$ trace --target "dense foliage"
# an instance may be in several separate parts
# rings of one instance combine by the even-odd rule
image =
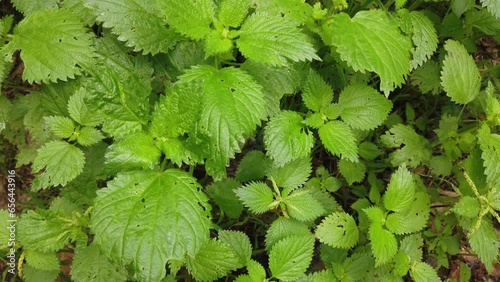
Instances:
[[[53,281],[60,275],[75,281],[174,281],[192,278],[198,281],[401,281],[410,279],[418,282],[439,281],[438,268],[449,268],[449,258],[467,250],[478,257],[490,273],[499,258],[500,164],[500,63],[482,42],[500,40],[500,0],[251,0],[10,0],[19,13],[5,14],[0,22],[0,76],[3,94],[0,98],[0,151],[16,146],[15,167],[31,167],[30,201],[18,216],[15,251],[21,255],[16,274],[25,281]],[[8,210],[0,210],[0,248],[6,252]],[[61,253],[71,253],[70,272],[61,272]],[[471,272],[464,262],[459,275],[466,282]],[[20,66],[23,82],[15,78]]]

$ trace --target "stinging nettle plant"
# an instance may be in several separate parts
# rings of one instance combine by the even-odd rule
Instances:
[[[10,0],[20,14],[4,16],[0,22],[0,75],[3,90],[29,86],[28,91],[1,95],[0,131],[2,138],[17,147],[16,166],[30,165],[33,176],[30,195],[37,200],[18,217],[19,276],[25,281],[54,281],[60,275],[74,281],[175,281],[193,278],[197,281],[383,281],[441,281],[436,269],[449,266],[447,258],[459,252],[438,242],[463,240],[491,274],[499,256],[500,240],[495,226],[500,208],[500,134],[499,67],[490,62],[473,60],[480,37],[500,38],[500,5],[498,1],[394,0],[382,1],[320,0],[65,0]],[[60,273],[59,253],[72,254],[71,273]],[[23,61],[22,83],[11,78],[12,66]],[[7,223],[8,211],[0,210],[1,225]],[[471,276],[465,264],[460,277]]]

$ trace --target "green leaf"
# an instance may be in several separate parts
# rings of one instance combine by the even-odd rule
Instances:
[[[311,110],[315,112],[319,112],[323,110],[330,105],[333,99],[333,90],[330,85],[328,85],[318,73],[312,70],[308,74],[304,87],[303,85],[302,98],[305,105]]]
[[[227,178],[220,181],[213,183],[207,187],[207,192],[213,199],[217,204],[221,210],[222,210],[231,218],[239,218],[243,210],[243,206],[235,192],[235,189],[241,187],[241,182],[231,178]]]
[[[286,65],[288,59],[294,62],[302,61],[321,60],[315,53],[315,50],[306,35],[302,33],[300,29],[296,27],[294,23],[278,15],[256,12],[248,17],[244,22],[239,32],[240,37],[237,39],[236,43],[243,56],[249,59],[259,62],[276,66],[280,66]]]
[[[492,273],[494,263],[496,262],[499,255],[500,246],[500,242],[496,231],[491,222],[483,218],[478,230],[470,235],[469,242],[472,249],[478,256],[484,264],[488,273]]]
[[[385,222],[386,217],[384,212],[380,207],[374,206],[373,206],[363,209],[367,216],[373,224],[383,225]]]
[[[17,235],[20,242],[24,248],[46,253],[59,251],[61,249],[67,244],[72,234],[72,230],[66,226],[67,222],[63,221],[63,218],[59,212],[39,209],[34,211],[30,210],[25,214],[22,215],[18,223]],[[36,229],[36,233],[32,231]]]
[[[312,259],[314,248],[314,237],[310,236],[290,236],[276,243],[272,248],[269,255],[269,267],[274,277],[283,281],[292,281],[297,279],[303,275],[307,269]]]
[[[438,39],[436,31],[433,23],[423,12],[417,11],[412,11],[409,15],[411,21],[412,27],[412,40],[415,47],[411,51],[413,55],[413,59],[411,62],[411,69],[414,69],[420,66],[430,58],[436,50],[438,45]]]
[[[252,253],[252,247],[248,236],[244,233],[237,231],[223,230],[218,233],[219,240],[230,248],[234,253],[238,262],[236,268],[239,268],[245,266],[250,262]]]
[[[430,199],[429,195],[425,192],[417,192],[414,196],[413,201],[410,205],[409,209],[403,212],[398,212],[389,214],[386,219],[386,226],[392,233],[397,234],[406,234],[416,232],[422,230],[426,226],[430,211]]]
[[[261,182],[252,182],[248,184],[235,190],[235,192],[240,199],[244,204],[247,207],[253,212],[257,214],[263,213],[275,207],[279,202],[274,201],[274,197],[272,192],[270,188],[265,183]]]
[[[341,156],[353,162],[358,162],[356,139],[351,129],[344,123],[340,121],[330,121],[318,130],[319,136],[325,148],[331,153],[338,156]]]
[[[161,52],[165,52],[172,47],[181,37],[171,30],[166,27],[166,22],[160,17],[157,9],[150,3],[137,0],[91,0],[90,4],[99,22],[103,22],[103,27],[108,28],[112,28],[113,33],[119,35],[118,40],[125,41],[127,46],[134,47],[134,51],[139,52],[155,54]]]
[[[10,230],[9,225],[12,223],[8,220],[17,220],[16,215],[14,214],[9,213],[6,209],[0,209],[0,249],[5,249],[11,246],[9,246]]]
[[[81,72],[81,68],[92,64],[94,54],[94,49],[92,46],[92,36],[80,21],[71,13],[62,9],[56,10],[41,10],[28,15],[18,24],[14,30],[14,36],[7,49],[12,52],[17,49],[21,49],[21,58],[25,66],[22,78],[30,83],[51,82],[55,82],[59,79],[65,81],[69,78],[73,78]]]
[[[360,11],[351,19],[347,14],[343,13],[335,15],[326,31],[331,37],[332,41],[327,43],[336,47],[341,59],[345,61],[356,71],[372,71],[378,74],[381,80],[380,89],[388,96],[389,92],[402,85],[405,81],[405,76],[409,74],[410,64],[410,55],[411,43],[409,39],[401,34],[395,23],[391,19],[386,12],[379,10],[370,10],[368,11]]]
[[[405,276],[408,272],[410,267],[409,264],[409,258],[404,252],[400,251],[394,256],[393,260],[394,262],[394,267],[392,272],[396,275],[401,277]]]
[[[500,187],[500,135],[491,133],[491,132],[487,125],[483,125],[479,130],[477,135],[479,144],[482,151],[481,157],[484,161],[484,165],[485,169],[484,173],[486,176],[486,182],[493,187]]]
[[[481,3],[484,8],[485,6],[487,10],[498,19],[500,19],[500,4],[498,1],[492,0],[481,0]]]
[[[83,87],[77,91],[70,97],[67,105],[69,114],[71,118],[80,124],[86,126],[94,126],[98,125],[102,122],[102,118],[100,117],[98,113],[94,112],[89,106],[87,100],[90,98],[88,93]]]
[[[203,246],[195,256],[188,256],[186,260],[186,266],[189,271],[197,281],[213,281],[228,274],[229,271],[234,270],[238,267],[238,259],[227,245],[220,241],[213,239]]]
[[[64,186],[80,174],[83,170],[85,159],[84,153],[78,148],[63,141],[51,141],[38,150],[38,154],[33,164],[33,172],[42,172],[42,174],[37,175],[33,183],[33,189],[37,190],[53,186],[61,185]]]
[[[72,136],[75,130],[75,125],[72,120],[66,117],[60,116],[51,116],[49,117],[45,117],[45,122],[49,128],[57,137],[64,138],[68,138]]]
[[[410,82],[413,86],[417,86],[422,93],[427,94],[425,93],[439,94],[441,90],[440,70],[440,66],[434,60],[429,60],[416,69],[412,72]]]
[[[368,235],[371,245],[372,252],[375,257],[375,266],[380,266],[384,264],[389,262],[398,251],[398,246],[397,241],[395,237],[392,233],[385,229],[381,225],[377,223],[372,223],[369,228]]]
[[[114,143],[108,147],[105,158],[106,158],[104,170],[109,174],[113,174],[122,171],[138,169],[148,169],[152,170],[158,162],[160,156],[160,152],[157,147],[156,147],[152,136],[145,133],[138,133],[130,135],[124,139]]]
[[[221,32],[214,30],[212,30],[206,38],[205,51],[206,53],[205,58],[208,58],[209,56],[213,56],[225,53],[231,51],[233,44],[232,40],[224,36]]]
[[[57,280],[59,275],[59,270],[40,270],[35,268],[29,264],[23,264],[23,281],[28,282],[52,282]]]
[[[243,21],[247,14],[248,10],[250,6],[248,1],[234,0],[222,0],[219,5],[218,19],[224,26],[229,27],[239,27]]]
[[[291,161],[299,158],[308,157],[314,144],[314,138],[312,132],[309,132],[302,122],[303,118],[296,112],[290,111],[282,111],[272,118],[270,119],[265,128],[264,137],[264,141],[267,151],[268,156],[273,160],[275,165],[282,166]]]
[[[85,146],[90,146],[96,144],[101,141],[104,137],[100,130],[96,129],[92,127],[82,127],[77,134],[77,141],[80,145]]]
[[[253,282],[258,282],[265,281],[266,277],[266,272],[263,266],[259,263],[251,259],[248,263],[247,268],[249,275],[248,274],[249,280],[246,281]],[[240,280],[235,280],[238,281]]]
[[[392,211],[397,212],[403,212],[407,211],[410,207],[414,199],[415,191],[415,185],[414,180],[412,175],[405,166],[400,166],[397,171],[392,174],[391,179],[388,185],[385,193],[383,199],[385,208]]]
[[[400,242],[400,250],[401,250],[413,261],[421,261],[423,257],[423,252],[422,248],[424,243],[423,240],[422,236],[419,234],[411,234],[413,235],[405,236]]]
[[[349,160],[345,159],[341,159],[338,163],[338,169],[339,171],[346,180],[349,185],[351,185],[355,182],[362,182],[365,177],[366,171],[366,166],[364,163],[360,162],[353,162]]]
[[[203,106],[201,113],[201,119],[198,125],[201,130],[205,130],[210,134],[208,158],[206,164],[206,168],[209,174],[216,178],[225,177],[226,173],[225,168],[230,158],[234,157],[235,153],[240,151],[241,144],[245,142],[245,137],[250,136],[265,116],[265,104],[262,89],[249,74],[240,69],[230,67],[218,70],[209,66],[198,66],[190,69],[180,79],[184,81],[201,81],[204,89],[202,96]]]
[[[365,279],[367,272],[374,268],[375,262],[374,258],[368,254],[364,253],[354,253],[353,255],[344,261],[343,266],[346,276],[351,278],[354,281],[359,281]]]
[[[279,217],[270,226],[266,233],[266,249],[270,250],[276,243],[289,236],[307,236],[311,235],[311,233],[308,226],[304,223],[292,218]]]
[[[480,91],[481,77],[478,69],[472,57],[468,53],[465,47],[459,42],[451,40],[447,40],[444,47],[447,52],[447,54],[443,62],[443,67],[441,73],[441,84],[446,93],[451,99],[453,101],[460,104],[467,104],[476,98]]]
[[[344,248],[346,249],[354,247],[357,243],[359,238],[359,231],[355,221],[352,216],[344,212],[334,212],[323,220],[317,228],[315,234],[318,239],[323,243],[335,248]]]
[[[414,280],[416,282],[437,282],[441,281],[441,280],[437,274],[436,270],[426,263],[422,262],[414,262],[411,266],[410,271],[410,275]]]
[[[326,269],[326,270],[314,272],[307,275],[307,277],[303,277],[300,279],[296,281],[300,282],[336,282],[338,281],[331,269]]]
[[[382,143],[388,147],[401,147],[390,154],[390,159],[393,166],[399,166],[405,164],[411,167],[416,167],[422,163],[430,160],[431,156],[430,144],[428,140],[422,136],[416,133],[414,129],[408,125],[398,124],[394,126],[381,137]]]
[[[71,278],[76,282],[96,282],[115,281],[119,282],[127,280],[127,274],[125,268],[116,266],[99,250],[99,246],[96,244],[91,244],[90,246],[77,249],[77,251],[73,259],[73,262],[71,266]]]
[[[454,213],[458,214],[458,215],[470,218],[477,218],[481,209],[480,204],[477,198],[468,196],[464,196],[460,198],[460,199],[453,207],[452,209]]]
[[[254,180],[259,180],[264,178],[268,169],[271,165],[271,160],[267,159],[264,153],[260,151],[250,151],[243,157],[238,165],[235,177],[242,182],[246,182]]]
[[[184,1],[170,0],[161,1],[157,0],[160,10],[165,14],[168,24],[178,32],[191,38],[196,40],[201,39],[207,35],[210,31],[210,25],[215,15],[214,12],[215,7],[212,0],[188,0]]]
[[[309,190],[300,189],[293,192],[289,196],[284,197],[282,201],[286,204],[287,211],[291,217],[296,219],[300,221],[310,221],[315,219],[323,214],[324,212],[323,206],[312,196]]]
[[[99,190],[91,219],[92,230],[95,235],[94,242],[100,245],[105,254],[124,264],[132,262],[139,280],[150,281],[158,281],[165,276],[165,265],[169,259],[182,259],[187,254],[193,257],[207,242],[209,237],[210,219],[210,208],[207,197],[200,191],[201,187],[191,175],[176,169],[169,169],[162,172],[136,171],[119,173],[112,181],[108,182],[107,188]]]
[[[11,1],[15,8],[24,15],[28,15],[38,11],[41,10],[47,9],[48,10],[57,8],[60,1],[61,0],[13,0]]]
[[[59,270],[60,268],[59,260],[55,252],[46,253],[27,249],[29,250],[25,250],[25,258],[27,263],[35,268],[39,270],[48,270],[46,271],[55,270]]]
[[[291,191],[301,186],[306,182],[310,175],[312,170],[311,158],[300,158],[290,162],[286,164],[282,167],[272,167],[269,169],[268,176],[274,180],[278,187],[281,187],[286,189],[282,194],[286,195]]]
[[[343,121],[353,128],[364,130],[368,130],[373,129],[380,125],[384,122],[392,108],[392,102],[382,95],[377,91],[369,86],[358,84],[346,86],[340,94],[338,102],[341,108],[341,111],[340,115]]]
[[[117,139],[123,139],[128,135],[142,131],[142,127],[146,124],[149,118],[149,103],[148,99],[151,89],[150,81],[140,77],[138,73],[130,69],[115,69],[111,68],[111,62],[106,66],[97,66],[92,71],[93,81],[88,87],[91,93],[92,107],[92,111],[98,111],[103,119],[102,131],[107,133]]]

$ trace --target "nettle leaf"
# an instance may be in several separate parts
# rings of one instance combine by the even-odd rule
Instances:
[[[266,272],[263,266],[259,263],[253,260],[250,260],[247,266],[247,268],[249,275],[245,277],[250,278],[247,280],[240,280],[243,281],[247,281],[251,282],[260,281],[265,281],[266,277]],[[240,281],[239,279],[241,276],[235,281]]]
[[[318,130],[319,136],[325,148],[331,153],[338,156],[341,156],[353,162],[357,162],[358,160],[357,152],[358,150],[355,137],[352,131],[344,122],[338,121],[330,121]]]
[[[64,186],[80,174],[83,170],[85,162],[85,157],[83,151],[75,146],[63,141],[54,140],[46,144],[38,150],[38,154],[33,164],[33,172],[42,172],[42,174],[37,175],[33,183],[32,189],[37,190],[54,186],[60,185]]]
[[[178,260],[183,259],[185,255],[194,256],[208,241],[211,224],[210,217],[210,207],[206,195],[200,191],[201,187],[191,175],[176,169],[169,169],[163,172],[137,171],[119,173],[112,181],[108,182],[108,187],[98,191],[91,219],[92,230],[95,234],[94,242],[100,245],[106,255],[114,258],[122,264],[132,263],[140,281],[160,281],[165,275],[165,266],[168,260],[174,259]]]
[[[447,40],[444,47],[447,52],[447,54],[443,62],[443,67],[441,73],[441,84],[446,93],[451,99],[453,101],[460,104],[467,104],[476,98],[480,91],[481,77],[478,69],[472,57],[468,53],[465,47],[459,42],[452,40]]]
[[[188,0],[184,1],[168,0],[161,1],[157,0],[157,4],[160,10],[165,14],[168,24],[178,32],[191,38],[196,40],[201,39],[207,35],[211,30],[210,25],[215,15],[215,6],[212,0]]]
[[[356,182],[362,182],[365,177],[366,171],[366,165],[362,162],[353,162],[347,159],[341,159],[338,163],[338,169],[339,171],[346,180],[349,185],[351,185]]]
[[[367,216],[370,220],[372,222],[375,224],[377,224],[381,225],[385,224],[385,219],[386,217],[384,212],[380,207],[376,206],[372,206],[363,209]]]
[[[414,280],[416,282],[437,282],[441,281],[441,280],[437,274],[436,270],[433,268],[428,264],[424,262],[416,261],[411,265],[410,270],[410,275]]]
[[[375,265],[375,260],[372,256],[367,253],[354,253],[353,255],[345,260],[343,264],[343,267],[345,271],[345,279],[351,279],[354,281],[358,281],[364,279],[368,275],[369,271],[373,269]]]
[[[213,56],[231,51],[233,44],[232,40],[224,36],[221,32],[214,30],[212,30],[206,38],[205,51],[206,53],[205,58],[208,58],[209,56]]]
[[[430,160],[431,156],[430,144],[427,139],[415,132],[415,131],[410,125],[397,124],[385,133],[381,138],[382,143],[388,147],[401,147],[394,152],[390,153],[390,157],[391,163],[395,166],[399,166],[405,164],[411,167],[415,167]]]
[[[375,266],[380,266],[384,264],[389,262],[396,254],[398,250],[398,245],[397,241],[395,237],[392,233],[385,229],[381,225],[377,223],[372,223],[369,228],[368,235],[371,245],[372,252],[375,257]]]
[[[481,0],[481,3],[483,7],[484,7],[493,15],[498,19],[500,19],[500,4],[498,1],[492,0]]]
[[[72,136],[75,131],[75,126],[74,122],[70,119],[66,117],[60,116],[50,116],[44,118],[46,123],[51,131],[58,137],[63,138],[68,138]]]
[[[476,197],[466,196],[464,196],[460,198],[460,199],[453,207],[453,212],[461,216],[467,217],[470,218],[477,218],[481,209],[479,201]]]
[[[138,0],[91,0],[90,4],[98,22],[103,22],[103,27],[112,28],[112,32],[119,35],[118,40],[125,41],[127,46],[134,47],[134,51],[155,54],[163,51],[164,52],[173,47],[181,38],[178,34],[166,27],[166,22],[158,16],[159,13],[151,3]]]
[[[99,112],[103,119],[102,130],[117,139],[122,139],[131,134],[141,132],[143,125],[147,124],[149,112],[149,103],[148,98],[151,91],[150,81],[146,81],[139,77],[137,73],[132,73],[131,70],[124,70],[120,73],[116,70],[111,69],[109,66],[97,66],[92,72],[93,80],[89,87],[92,97],[91,97],[93,109]]]
[[[422,93],[426,93],[439,94],[441,90],[440,67],[438,63],[433,60],[429,60],[421,65],[423,66],[418,67],[411,73],[411,77],[410,82],[413,86],[417,86]]]
[[[224,0],[220,2],[219,6],[218,19],[224,26],[229,27],[239,27],[243,21],[247,14],[248,10],[250,6],[248,1],[234,0]]]
[[[338,281],[331,269],[326,269],[326,270],[314,272],[307,275],[307,277],[303,277],[300,279],[296,281],[300,282],[336,282]]]
[[[489,127],[485,124],[478,130],[478,140],[480,147],[482,151],[481,157],[484,161],[484,163],[486,178],[487,183],[493,187],[500,187],[500,161],[499,163],[500,155],[500,135],[491,133]]]
[[[271,165],[271,160],[268,159],[263,152],[254,150],[247,153],[241,160],[238,165],[235,177],[242,182],[246,182],[254,180],[259,180],[264,178],[268,170]]]
[[[283,281],[294,281],[303,275],[309,266],[312,259],[314,248],[314,237],[310,236],[290,236],[276,243],[272,248],[269,255],[269,267],[274,277]]]
[[[369,86],[358,84],[354,84],[344,88],[339,97],[338,103],[341,108],[340,116],[344,122],[353,128],[364,130],[368,130],[373,129],[380,125],[384,122],[392,108],[392,102],[382,95],[377,91]]]
[[[30,83],[51,82],[55,82],[59,79],[65,81],[69,78],[75,78],[75,75],[81,74],[81,68],[86,67],[91,65],[94,59],[94,49],[92,45],[92,36],[80,21],[71,13],[62,9],[56,10],[41,10],[28,15],[15,27],[13,39],[7,46],[7,51],[13,52],[17,49],[21,49],[21,58],[25,66],[22,78]]]
[[[266,233],[266,250],[270,250],[272,246],[276,243],[285,238],[289,236],[310,236],[311,234],[308,226],[304,223],[292,218],[279,217],[270,226]]]
[[[41,252],[33,250],[25,250],[25,255],[26,262],[35,268],[41,270],[60,270],[60,265],[59,260],[55,252]]]
[[[322,215],[324,212],[323,206],[312,196],[309,190],[300,189],[293,192],[289,195],[283,198],[283,201],[286,205],[287,211],[290,216],[300,221],[308,221],[313,220]]]
[[[77,249],[71,267],[71,278],[76,282],[98,282],[115,281],[119,282],[127,280],[127,273],[125,268],[119,267],[113,264],[100,250],[98,244],[91,244],[90,246]]]
[[[305,0],[257,0],[252,2],[257,11],[269,12],[268,13],[281,15],[297,24],[297,25],[304,24],[311,20],[311,17],[313,13],[313,8],[307,3],[305,3]]]
[[[220,209],[224,211],[231,218],[239,218],[243,210],[243,206],[235,192],[237,188],[241,187],[241,182],[231,178],[227,178],[220,181],[213,183],[207,187],[207,191],[211,198],[216,202]]]
[[[48,210],[38,209],[34,211],[30,210],[19,218],[17,234],[20,242],[24,248],[41,252],[56,252],[63,248],[68,242],[72,235],[72,230],[65,225],[68,223],[63,220],[65,219],[59,212]]]
[[[158,162],[161,153],[155,145],[153,137],[151,135],[144,133],[137,133],[130,135],[124,139],[116,142],[109,146],[106,152],[106,160],[104,170],[109,174],[113,174],[122,171],[138,169],[147,169],[152,170]]]
[[[308,75],[304,87],[303,85],[302,98],[305,105],[311,110],[315,112],[319,112],[323,110],[330,105],[333,99],[333,89],[323,79],[317,72],[311,70]]]
[[[263,213],[277,206],[278,202],[274,201],[274,197],[272,192],[270,188],[265,183],[261,182],[253,182],[246,185],[235,190],[236,194],[244,204],[247,207],[253,212],[257,214]]]
[[[240,37],[237,39],[236,43],[243,56],[255,61],[276,66],[283,66],[287,64],[287,59],[296,62],[301,61],[322,60],[315,54],[315,50],[310,42],[309,38],[291,21],[278,15],[256,12],[248,17],[244,22],[239,32]]]
[[[23,265],[23,281],[30,282],[50,282],[55,281],[58,279],[59,275],[59,270],[40,270],[34,267],[27,263]]]
[[[422,12],[418,11],[414,11],[409,14],[412,26],[412,40],[415,47],[411,51],[413,55],[413,59],[411,62],[411,69],[414,69],[421,65],[429,59],[436,50],[438,45],[438,38],[433,22]]]
[[[265,117],[265,103],[261,86],[247,73],[240,69],[230,67],[218,70],[209,66],[198,66],[190,69],[180,79],[184,81],[202,81],[204,91],[202,95],[203,107],[200,120],[198,126],[209,133],[209,149],[206,167],[209,174],[216,178],[225,177],[226,173],[225,168],[230,158],[234,157],[235,153],[240,151],[241,145],[245,142],[245,138],[249,137]]]
[[[87,91],[83,87],[74,93],[69,99],[67,104],[68,112],[71,118],[80,124],[86,126],[94,126],[99,125],[102,121],[102,119],[97,112],[93,112],[91,108],[89,107],[87,99],[91,98],[90,97]]]
[[[345,61],[356,71],[372,71],[378,74],[381,80],[380,89],[388,96],[389,92],[400,86],[405,82],[405,76],[409,74],[410,66],[410,55],[411,43],[409,39],[401,34],[396,24],[391,19],[386,12],[379,10],[371,10],[367,11],[360,11],[351,19],[347,14],[343,13],[335,15],[326,31],[333,41],[327,43],[331,44],[336,47],[341,59]]]
[[[335,248],[344,248],[346,249],[354,247],[357,243],[359,238],[359,231],[354,218],[350,215],[344,212],[334,212],[323,220],[316,230],[315,234],[318,239],[323,243]]]
[[[409,209],[403,212],[397,212],[389,214],[386,219],[386,226],[392,233],[397,234],[407,234],[420,231],[426,226],[430,211],[430,198],[428,194],[424,192],[417,192],[414,197],[413,201],[410,205]]]
[[[222,242],[212,239],[203,246],[195,256],[187,256],[186,263],[187,268],[189,271],[197,281],[213,281],[226,275],[229,271],[237,269],[239,264],[238,259],[228,246]]]
[[[499,256],[500,244],[497,233],[491,222],[485,219],[483,219],[478,229],[474,233],[470,234],[469,242],[472,249],[478,256],[484,264],[489,274],[493,271],[493,266]]]
[[[413,203],[415,192],[415,185],[413,177],[406,167],[400,166],[397,171],[392,174],[391,179],[388,185],[385,193],[383,199],[385,208],[392,211],[397,212],[406,212],[411,206],[412,201]]]
[[[230,248],[234,253],[237,259],[238,263],[236,268],[239,268],[245,266],[250,262],[252,253],[252,246],[248,237],[245,233],[237,231],[221,230],[218,235],[219,240]]]
[[[272,167],[269,169],[268,176],[274,180],[278,187],[284,188],[289,192],[303,185],[307,180],[311,174],[312,168],[311,158],[307,157],[308,158],[300,158],[292,161],[286,164],[282,167]],[[284,195],[288,193],[283,192]]]
[[[279,166],[283,166],[287,163],[293,160],[304,157],[308,157],[314,144],[314,137],[312,132],[308,131],[304,124],[302,123],[303,119],[299,113],[291,111],[282,111],[269,120],[265,128],[264,137],[264,141],[267,151],[268,156],[273,160],[275,165]]]
[[[411,259],[409,260],[417,261],[421,261],[423,256],[423,249],[422,251],[423,243],[423,239],[421,235],[419,234],[411,234],[413,235],[405,236],[400,242],[400,250],[401,250]]]
[[[13,0],[11,1],[15,8],[23,14],[28,15],[40,10],[49,9],[55,9],[57,8],[60,1],[61,0]]]
[[[76,131],[77,141],[78,143],[83,146],[90,146],[96,144],[101,141],[104,137],[100,130],[90,127],[82,127],[77,133]]]

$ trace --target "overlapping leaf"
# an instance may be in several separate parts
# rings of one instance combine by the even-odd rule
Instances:
[[[171,0],[155,0],[161,12],[165,14],[167,21],[176,31],[193,39],[201,39],[207,35],[211,30],[210,25],[215,15],[214,12],[215,6],[212,0],[187,0],[183,1]]]
[[[94,242],[100,245],[105,254],[114,258],[124,264],[132,262],[139,278],[143,281],[160,281],[165,275],[165,265],[169,259],[182,259],[186,254],[195,255],[209,239],[210,218],[208,199],[200,190],[200,186],[193,177],[184,172],[175,169],[171,169],[163,172],[143,171],[136,171],[120,173],[113,181],[109,182],[106,189],[99,190],[91,220],[91,226],[95,236]]]
[[[318,130],[319,136],[324,146],[327,150],[333,154],[346,158],[354,162],[358,162],[357,150],[358,150],[355,137],[351,129],[344,123],[340,121],[330,121]]]
[[[388,97],[388,93],[405,82],[405,76],[409,74],[410,64],[410,55],[411,43],[409,39],[401,34],[395,23],[391,20],[386,12],[379,10],[370,10],[368,11],[360,11],[352,18],[343,13],[334,16],[333,20],[326,30],[332,41],[327,43],[336,47],[341,58],[345,61],[356,71],[372,71],[378,74],[381,80],[380,88]]]

